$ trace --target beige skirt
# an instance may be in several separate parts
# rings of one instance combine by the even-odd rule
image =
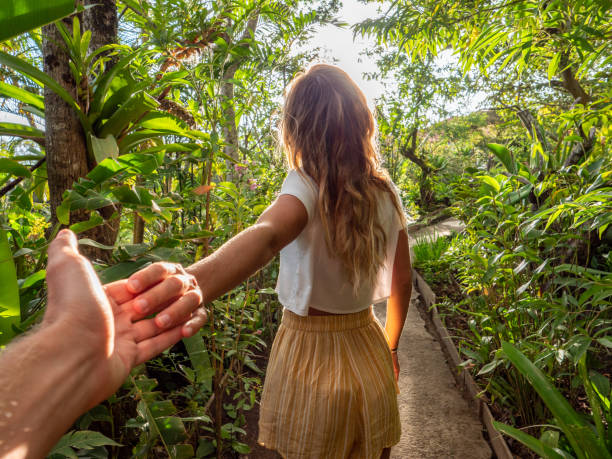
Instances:
[[[401,432],[397,401],[397,386],[395,382],[391,356],[382,327],[370,308],[357,313],[344,315],[302,317],[286,310],[272,347],[261,400],[259,426],[259,443],[278,452],[287,459],[301,458],[342,459],[378,459],[383,449],[398,443]]]

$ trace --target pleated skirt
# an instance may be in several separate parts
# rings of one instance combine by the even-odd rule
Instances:
[[[381,325],[370,308],[355,314],[323,316],[300,316],[285,309],[282,321],[273,344],[266,374],[260,409],[259,430],[259,444],[279,452],[286,459],[318,458],[323,459],[378,459],[383,449],[398,443],[401,431],[397,400],[397,385],[394,378],[391,354]]]

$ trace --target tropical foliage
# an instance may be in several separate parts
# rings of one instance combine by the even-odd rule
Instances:
[[[381,69],[399,72],[399,88],[407,84],[409,96],[419,98],[406,106],[394,91],[380,111],[387,114],[382,133],[391,132],[393,140],[413,149],[407,157],[423,170],[415,180],[429,179],[428,193],[432,194],[432,181],[442,183],[451,178],[450,197],[455,213],[465,224],[465,230],[453,240],[442,258],[431,255],[443,247],[438,243],[416,248],[421,268],[446,299],[439,307],[450,327],[454,328],[460,350],[483,388],[483,394],[514,427],[499,427],[543,457],[609,457],[612,446],[607,428],[609,421],[612,303],[611,246],[612,166],[609,137],[610,97],[610,1],[550,1],[470,2],[459,0],[444,3],[422,0],[394,2],[385,15],[357,25],[356,32],[373,35],[395,59]],[[461,74],[458,95],[476,95],[483,101],[480,106],[496,113],[469,146],[472,157],[452,172],[431,166],[436,157],[432,134],[441,124],[448,132],[457,116],[440,121],[431,115],[433,106],[450,107],[446,100],[454,73],[434,68],[442,62]],[[446,142],[445,160],[461,154],[462,146]],[[537,440],[518,429],[536,425],[548,426],[530,428]],[[420,103],[430,114],[417,112]],[[425,70],[435,78],[420,78]]]
[[[378,43],[367,52],[378,64],[368,77],[388,82],[376,106],[380,153],[411,215],[425,223],[453,214],[465,224],[465,230],[451,240],[421,241],[414,248],[418,267],[432,284],[443,285],[441,311],[485,397],[504,422],[497,427],[544,457],[608,458],[612,449],[610,398],[612,358],[612,169],[609,120],[612,115],[610,0],[484,1],[400,0],[385,6],[385,13],[355,26],[354,33],[372,36]],[[53,7],[25,0],[5,0],[0,18],[0,343],[5,344],[37,322],[45,308],[46,247],[61,226],[72,228],[105,283],[125,277],[155,260],[194,263],[253,222],[276,194],[284,175],[283,161],[275,145],[275,127],[283,89],[296,72],[319,55],[319,49],[303,49],[317,26],[336,22],[337,1],[72,0],[55,2]],[[82,416],[51,453],[53,457],[230,457],[250,451],[244,440],[261,387],[265,347],[275,333],[279,309],[272,290],[278,267],[274,262],[231,293],[210,305],[210,321],[203,330],[135,371],[117,394]]]

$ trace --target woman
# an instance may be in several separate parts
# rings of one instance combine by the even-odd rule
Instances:
[[[400,201],[391,182],[379,164],[374,145],[375,125],[364,95],[346,73],[334,66],[316,65],[294,79],[287,92],[281,126],[282,142],[291,169],[275,202],[270,205],[255,224],[229,241],[212,255],[187,269],[198,280],[206,303],[211,301],[237,285],[267,263],[280,251],[281,259],[277,290],[284,308],[283,318],[272,348],[261,401],[259,442],[288,458],[369,458],[388,457],[391,446],[399,441],[400,431],[396,392],[399,367],[396,350],[410,300],[411,284],[408,244]],[[134,294],[159,283],[136,299],[134,307],[144,315],[155,311],[147,309],[153,297],[171,300],[188,287],[188,276],[183,283],[164,281],[165,276],[177,269],[167,264],[155,264],[130,277]],[[155,317],[159,327],[166,329],[182,322],[198,307],[196,299],[185,295]],[[388,299],[385,332],[373,315],[372,304]],[[185,337],[193,334],[197,316],[187,321],[183,328]]]

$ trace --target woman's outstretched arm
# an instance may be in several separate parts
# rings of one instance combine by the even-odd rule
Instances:
[[[399,232],[394,262],[392,277],[391,294],[387,303],[387,309],[385,329],[389,343],[390,349],[397,349],[406,318],[410,302],[412,289],[412,275],[408,239],[405,229]],[[393,352],[393,361],[396,381],[399,375],[399,365],[397,356],[397,352]]]
[[[238,234],[223,245],[216,252],[187,268],[187,272],[195,276],[204,296],[204,303],[208,303],[235,287],[265,265],[285,246],[295,239],[307,225],[308,217],[306,209],[300,200],[294,196],[283,194],[267,208],[254,225]],[[162,297],[172,299],[181,288],[176,281],[170,282],[163,281],[173,266],[166,263],[156,263],[132,275],[128,283],[133,293],[137,294],[149,288],[150,290],[139,296],[134,303],[134,308],[145,316],[158,311],[146,308],[146,304],[156,304],[152,299]],[[167,329],[187,320],[193,311],[192,305],[178,299],[155,318],[158,326]],[[189,336],[195,332],[190,321],[183,326],[183,336]]]

